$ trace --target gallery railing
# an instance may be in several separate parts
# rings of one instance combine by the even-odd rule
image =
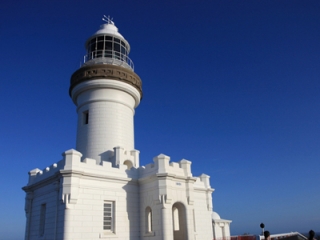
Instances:
[[[129,69],[134,70],[134,65],[132,60],[125,54],[112,50],[97,50],[85,55],[83,61],[83,65],[98,64],[108,64],[122,66]]]

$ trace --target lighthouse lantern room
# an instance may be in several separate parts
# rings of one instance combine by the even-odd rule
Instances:
[[[84,65],[97,64],[110,64],[115,65],[122,66],[126,68],[134,70],[133,63],[128,56],[130,49],[130,45],[119,32],[113,21],[108,17],[104,17],[103,19],[107,23],[102,25],[100,30],[99,30],[91,37],[87,40],[85,45],[86,47],[87,53],[84,57]]]

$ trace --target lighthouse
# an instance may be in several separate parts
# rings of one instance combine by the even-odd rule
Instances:
[[[167,155],[159,154],[152,159],[151,163],[140,166],[139,156],[140,152],[134,147],[134,115],[142,97],[142,85],[140,77],[134,72],[133,61],[129,58],[130,44],[119,32],[111,18],[103,17],[104,23],[85,43],[86,52],[82,66],[71,75],[69,94],[76,107],[77,118],[76,148],[63,151],[61,159],[42,169],[36,168],[29,171],[28,184],[22,188],[26,194],[25,203],[26,223],[25,240],[115,240],[203,240],[230,236],[230,221],[222,219],[217,213],[213,213],[212,194],[214,190],[210,184],[210,175],[193,176],[191,168],[192,162],[184,159],[174,162]]]
[[[71,79],[69,93],[73,101],[77,108],[78,120],[77,127],[76,150],[82,153],[83,158],[89,158],[96,159],[98,165],[103,161],[110,161],[114,147],[121,147],[126,151],[130,151],[134,150],[134,117],[135,109],[139,104],[142,97],[142,85],[141,80],[134,70],[133,61],[129,58],[130,46],[128,42],[118,31],[118,29],[110,18],[104,18],[106,23],[101,25],[100,29],[85,42],[86,53],[83,66],[73,73]],[[131,163],[138,168],[138,163]]]

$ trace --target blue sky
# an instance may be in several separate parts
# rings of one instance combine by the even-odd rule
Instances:
[[[172,161],[178,161],[184,158],[192,161],[192,169],[195,176],[205,173],[211,176],[214,209],[224,218],[232,220],[231,231],[233,235],[245,233],[260,233],[259,223],[263,222],[271,233],[294,231],[306,232],[310,230],[320,231],[320,124],[320,67],[320,1],[287,0],[279,1],[238,0],[202,1],[86,1],[18,1],[4,1],[0,17],[1,49],[1,78],[0,99],[2,107],[0,130],[1,186],[0,239],[10,240],[23,239],[25,223],[23,186],[27,183],[29,170],[37,167],[42,169],[61,159],[61,152],[75,147],[76,125],[76,110],[68,94],[70,75],[77,70],[85,52],[84,43],[103,23],[101,18],[104,14],[112,16],[120,32],[131,44],[130,57],[135,65],[135,72],[142,78],[144,95],[135,115],[135,148],[141,151],[140,156],[141,166],[150,163],[153,157],[161,153],[170,156]]]

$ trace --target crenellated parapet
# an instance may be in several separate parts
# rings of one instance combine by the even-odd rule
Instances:
[[[173,177],[177,179],[193,179],[195,189],[211,189],[210,182],[210,176],[203,174],[199,177],[193,177],[191,170],[191,161],[183,159],[178,162],[170,162],[170,157],[163,154],[161,154],[153,158],[153,162],[139,168],[139,150],[126,151],[123,147],[115,147],[110,156],[109,161],[103,161],[99,165],[95,159],[86,158],[81,161],[82,154],[79,152],[73,149],[66,151],[62,154],[63,159],[42,170],[37,168],[30,171],[29,174],[29,179],[28,186],[37,183],[68,171],[72,171],[83,175],[99,177],[103,178],[142,179],[154,176],[159,176],[164,175]]]
[[[142,178],[157,174],[165,174],[174,175],[178,177],[192,177],[191,168],[191,161],[190,161],[183,159],[178,162],[170,162],[170,157],[163,154],[161,154],[153,158],[154,163],[148,164],[144,166],[139,168],[139,174],[140,178]]]
[[[201,174],[197,179],[197,181],[195,183],[195,188],[202,188],[211,189],[210,182],[210,176],[205,174]]]
[[[97,164],[95,159],[86,158],[81,161],[82,154],[79,152],[73,149],[66,151],[62,154],[63,159],[42,170],[38,168],[34,169],[29,172],[29,177],[28,186],[32,185],[39,182],[49,179],[49,178],[67,171],[74,171],[81,172],[85,175],[92,175],[99,176],[104,178],[108,177],[121,178],[129,178],[138,179],[138,172],[137,168],[139,165],[139,151],[137,150],[126,151],[120,147],[115,147],[114,151],[111,155],[110,161],[104,161],[99,165]]]
[[[54,176],[56,174],[64,167],[64,161],[62,160],[58,162],[51,165],[51,166],[44,168],[46,169],[41,170],[38,168],[32,169],[34,170],[29,171],[29,178],[28,185],[31,185],[37,182],[39,182],[45,179],[47,179]]]
[[[198,177],[193,177],[191,170],[191,161],[183,159],[178,162],[170,162],[170,157],[163,154],[161,154],[153,158],[153,163],[147,165],[139,168],[139,182],[141,182],[142,192],[154,185],[159,189],[158,196],[165,196],[165,203],[168,204],[177,199],[190,205],[194,205],[195,191],[205,198],[206,209],[212,209],[212,204],[211,193],[215,190],[210,187],[210,176],[203,174]],[[181,191],[185,192],[182,195]],[[155,180],[158,183],[154,183]],[[161,203],[157,200],[158,203]]]
[[[64,153],[65,155],[65,168],[62,170],[71,170],[83,175],[92,176],[100,178],[130,179],[138,179],[138,173],[137,169],[133,167],[129,168],[125,166],[126,161],[130,161],[130,159],[134,162],[134,156],[130,155],[132,157],[130,158],[125,154],[119,146],[119,148],[115,148],[114,155],[111,159],[119,159],[118,163],[114,164],[114,162],[108,161],[104,161],[99,165],[97,164],[95,159],[86,158],[81,161],[81,154],[75,150],[70,150]]]
[[[129,171],[132,167],[134,168],[138,168],[139,166],[139,153],[141,153],[137,150],[134,150],[128,151],[123,148],[119,146],[114,148],[113,157],[112,155],[111,161],[114,165],[115,166],[119,166],[119,168],[124,169],[129,169]]]
[[[142,192],[146,191],[154,186],[159,190],[157,193],[159,197],[164,196],[165,201],[159,201],[158,199],[154,200],[159,204],[162,202],[169,205],[173,202],[178,201],[183,202],[189,205],[193,205],[195,200],[195,193],[198,197],[201,196],[206,200],[202,203],[205,204],[207,211],[212,209],[212,203],[211,193],[215,190],[210,187],[210,176],[203,174],[198,177],[193,177],[191,170],[191,161],[183,159],[178,162],[170,162],[170,157],[163,154],[160,154],[153,159],[153,163],[147,165],[139,168],[139,182],[141,182]]]

